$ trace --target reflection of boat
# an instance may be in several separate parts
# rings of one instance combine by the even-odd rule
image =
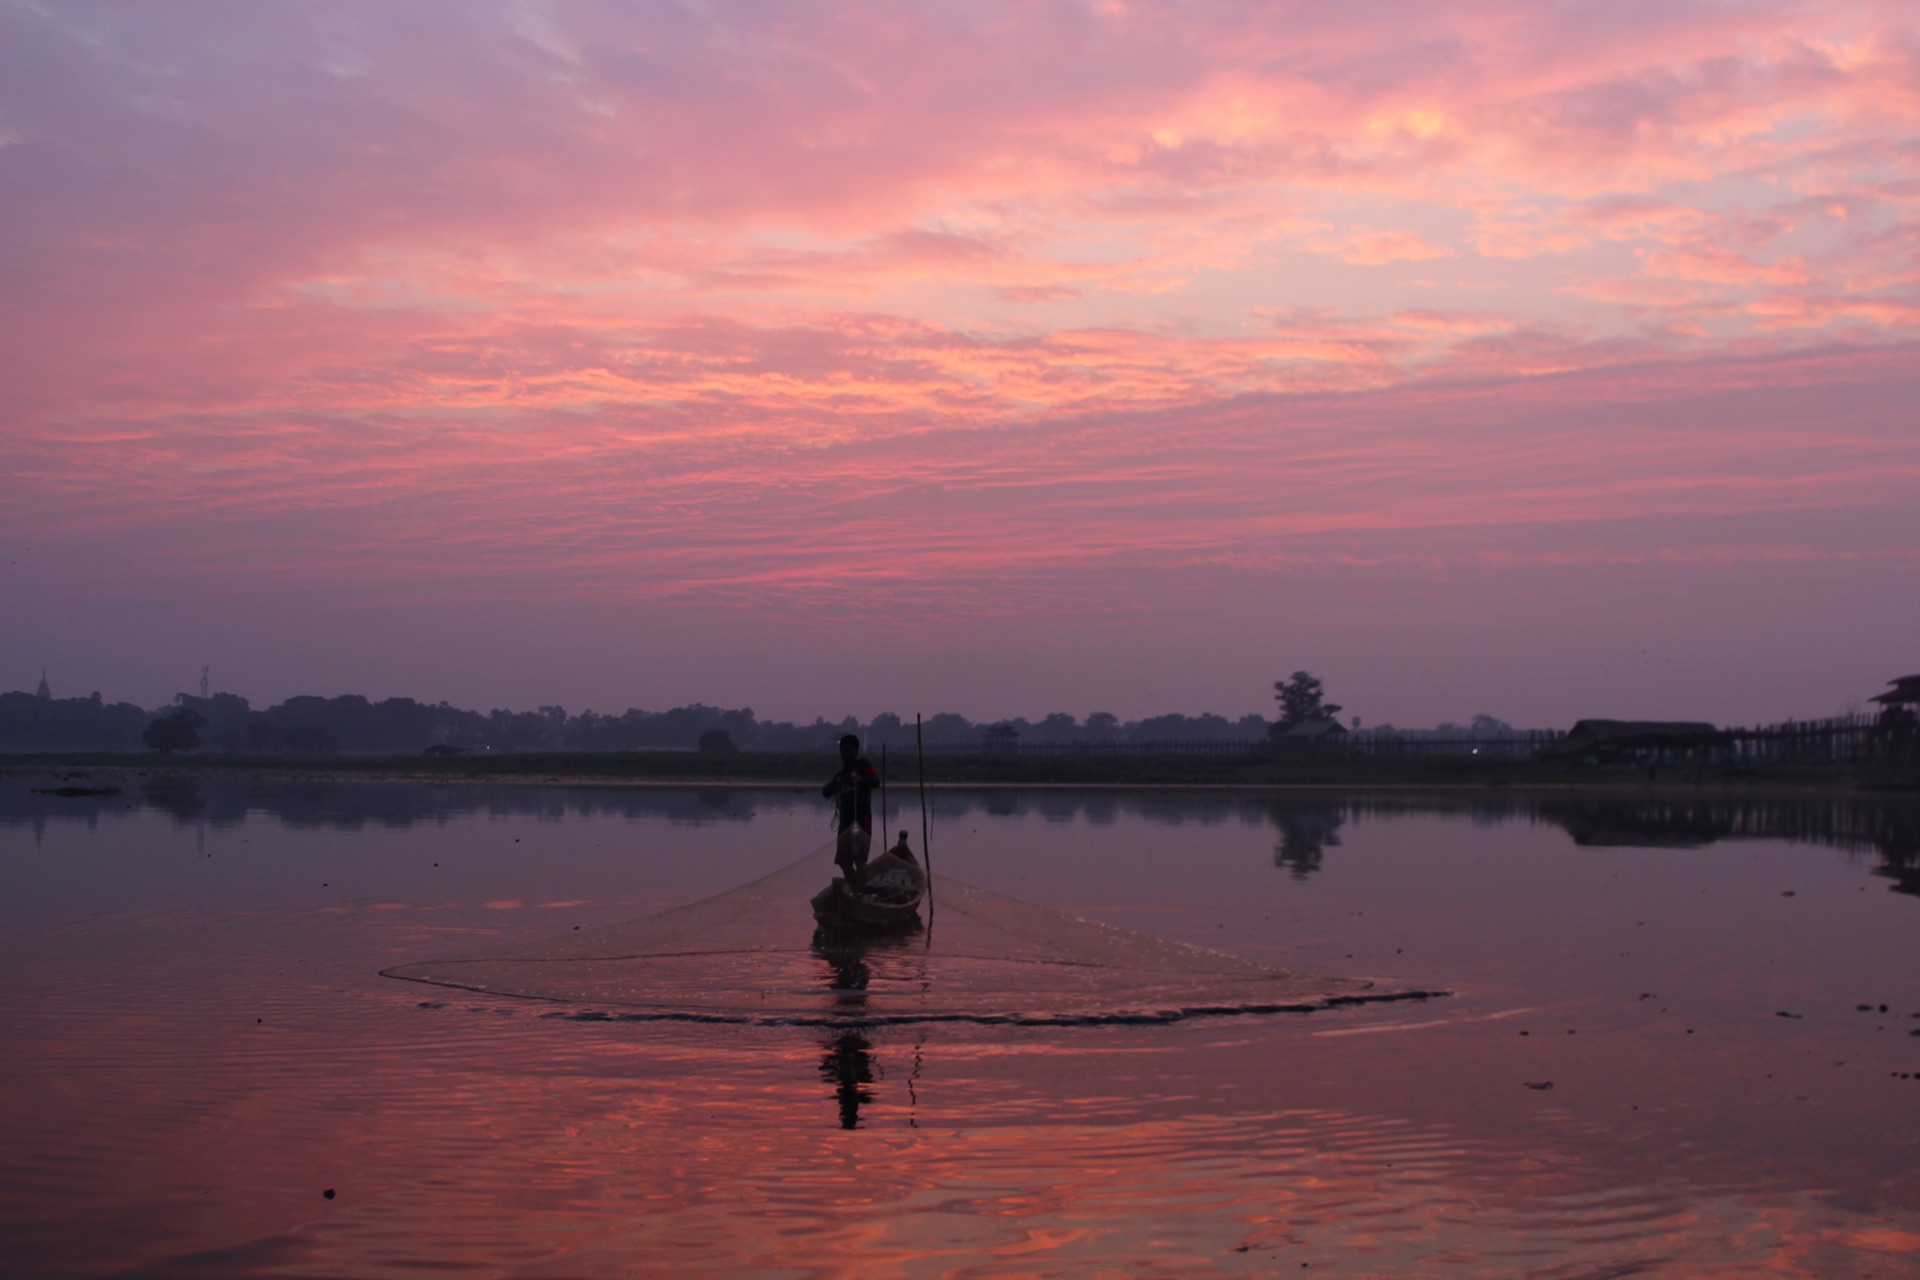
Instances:
[[[834,933],[882,933],[909,932],[920,927],[919,906],[926,889],[926,877],[919,866],[888,851],[870,862],[866,870],[866,892],[856,895],[848,889],[843,878],[835,877],[829,886],[811,899],[813,914],[822,930]]]

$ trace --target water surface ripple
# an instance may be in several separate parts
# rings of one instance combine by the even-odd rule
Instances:
[[[821,813],[786,792],[582,801],[569,793],[393,795],[371,787],[293,797],[202,789],[72,808],[0,792],[0,897],[7,978],[0,1001],[0,1257],[20,1276],[1014,1276],[1920,1276],[1920,1003],[1910,810],[1637,806],[1422,808],[1349,802],[942,796],[941,851],[972,880],[1050,908],[1283,966],[1455,993],[1445,1000],[1244,1019],[1042,1027],[972,1023],[752,1025],[620,1020],[617,1009],[556,1006],[380,979],[380,969],[438,955],[486,952],[699,899],[768,872],[820,841]]]

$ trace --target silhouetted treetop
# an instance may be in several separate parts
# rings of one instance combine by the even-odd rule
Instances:
[[[1323,681],[1303,670],[1298,670],[1287,680],[1274,682],[1275,697],[1280,709],[1280,716],[1275,729],[1283,732],[1297,725],[1311,721],[1333,720],[1343,708],[1338,704],[1324,703]]]

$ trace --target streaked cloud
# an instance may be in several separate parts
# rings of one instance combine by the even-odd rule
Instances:
[[[1920,314],[1920,33],[1902,5],[1777,3],[1120,5],[445,3],[0,5],[0,455],[16,482],[0,501],[8,529],[106,547],[162,540],[244,581],[309,577],[370,598],[436,581],[542,598],[586,590],[646,601],[774,602],[800,627],[831,579],[837,609],[881,618],[906,594],[929,614],[1013,616],[1070,634],[1062,599],[1140,594],[1136,571],[1347,563],[1357,598],[1408,555],[1463,565],[1866,562],[1899,548],[1833,538],[1632,540],[1638,523],[1902,504],[1920,457],[1896,409]],[[1615,528],[1629,549],[1525,550],[1543,527]],[[1725,418],[1676,428],[1701,395]],[[822,575],[850,554],[883,567]],[[1796,412],[1749,413],[1776,394]]]

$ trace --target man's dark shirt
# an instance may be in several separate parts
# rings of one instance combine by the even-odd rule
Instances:
[[[850,765],[844,765],[823,787],[823,796],[837,799],[838,829],[843,831],[856,824],[863,830],[871,832],[873,824],[871,793],[879,784],[878,773],[867,759],[859,757]]]

